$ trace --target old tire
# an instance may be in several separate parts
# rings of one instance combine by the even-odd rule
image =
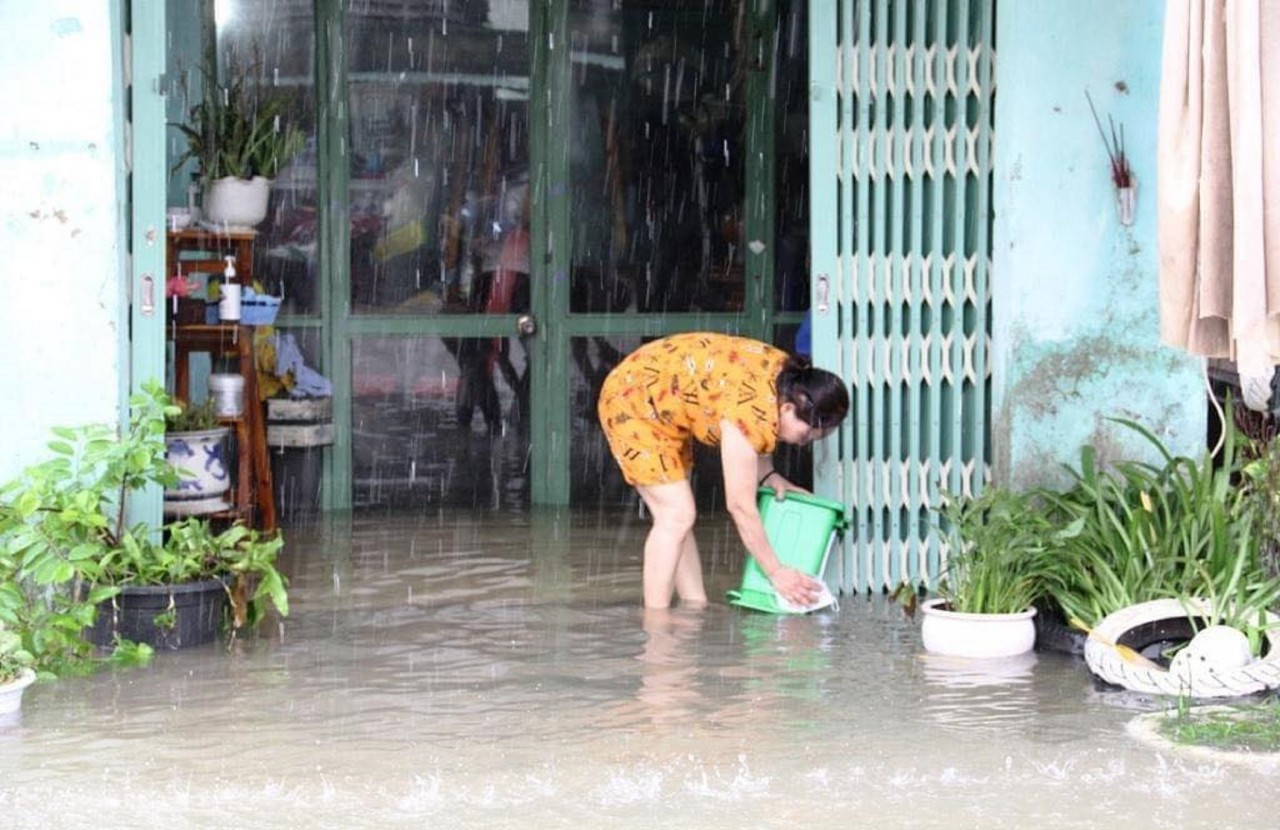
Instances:
[[[1180,627],[1189,632],[1188,611],[1178,599],[1163,599],[1141,603],[1124,608],[1105,617],[1088,638],[1084,651],[1085,661],[1095,676],[1109,683],[1138,692],[1177,696],[1185,695],[1198,699],[1244,696],[1280,687],[1280,635],[1275,628],[1267,631],[1263,656],[1247,665],[1224,671],[1207,670],[1192,677],[1173,673],[1161,666],[1144,664],[1122,653],[1116,644],[1139,651],[1153,639],[1170,639],[1172,632]],[[1194,615],[1210,617],[1212,608],[1206,600],[1187,602]],[[1268,622],[1279,623],[1280,618],[1268,612]]]

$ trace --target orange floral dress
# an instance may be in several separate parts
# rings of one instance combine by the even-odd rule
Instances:
[[[715,333],[684,333],[647,343],[625,358],[606,378],[598,403],[599,420],[626,481],[633,485],[651,485],[687,479],[692,466],[692,440],[714,446],[720,443],[720,423],[725,419],[735,424],[759,454],[772,454],[777,442],[778,420],[776,377],[788,357],[786,352],[756,340]]]

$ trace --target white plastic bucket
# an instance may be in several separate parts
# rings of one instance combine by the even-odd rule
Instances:
[[[221,417],[237,417],[244,413],[244,377],[238,374],[210,374],[208,378],[209,393],[213,400],[215,413]]]

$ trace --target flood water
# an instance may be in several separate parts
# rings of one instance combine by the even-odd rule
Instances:
[[[0,725],[0,813],[9,828],[289,827],[578,828],[669,826],[700,828],[1194,828],[1275,828],[1280,768],[1195,758],[1145,745],[1125,732],[1128,721],[1161,703],[1094,686],[1082,662],[1063,654],[1038,654],[989,670],[923,655],[917,625],[881,597],[844,597],[839,609],[805,617],[773,617],[717,603],[703,613],[641,611],[639,565],[646,523],[634,514],[534,512],[506,514],[457,513],[326,521],[289,532],[284,568],[291,578],[292,615],[265,625],[259,638],[158,655],[150,667],[40,684],[28,690],[19,720]],[[729,525],[714,516],[699,528],[712,595],[738,584],[741,550]]]

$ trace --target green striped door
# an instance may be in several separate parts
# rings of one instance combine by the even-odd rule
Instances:
[[[994,4],[987,0],[820,0],[811,5],[811,162],[814,343],[817,363],[838,369],[851,382],[853,413],[816,465],[818,491],[850,505],[853,532],[847,535],[839,580],[844,591],[881,590],[906,580],[934,584],[946,557],[932,529],[943,493],[977,493],[989,476],[990,217],[992,118],[994,99]]]

